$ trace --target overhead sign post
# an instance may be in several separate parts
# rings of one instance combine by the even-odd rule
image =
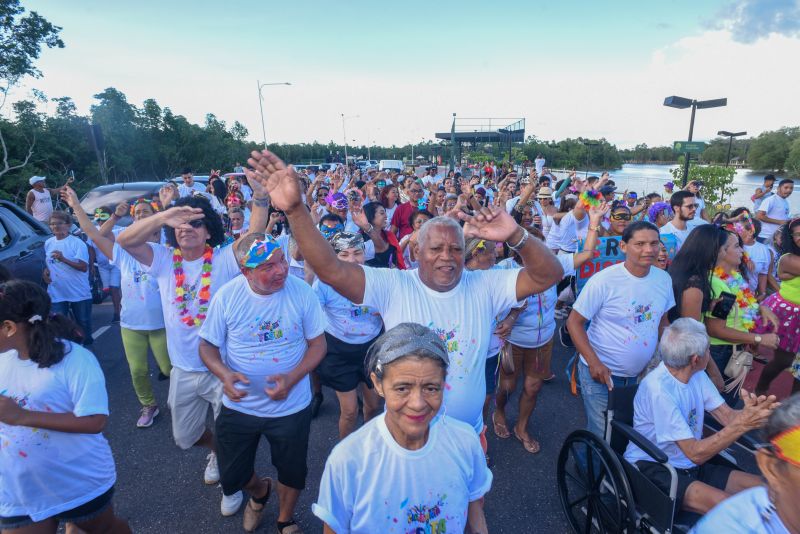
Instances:
[[[675,141],[673,145],[673,151],[679,153],[701,154],[706,148],[706,143],[702,142],[690,141]]]

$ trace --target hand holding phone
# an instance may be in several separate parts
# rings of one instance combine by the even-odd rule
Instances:
[[[711,316],[719,319],[726,320],[731,311],[736,299],[734,294],[727,292],[720,293],[719,300],[711,311]]]

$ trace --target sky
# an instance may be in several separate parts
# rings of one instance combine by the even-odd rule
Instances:
[[[690,111],[663,107],[664,97],[675,95],[701,100],[728,97],[728,107],[697,111],[694,140],[710,140],[718,130],[759,132],[800,124],[800,68],[800,0],[541,1],[403,0],[343,1],[169,1],[23,0],[23,5],[61,27],[65,49],[44,50],[38,64],[45,77],[28,80],[12,94],[12,100],[29,97],[34,87],[52,97],[71,96],[82,113],[88,113],[94,94],[113,86],[139,107],[147,97],[199,124],[209,112],[231,125],[236,119],[248,127],[250,139],[263,141],[257,83],[291,82],[262,89],[266,138],[270,142],[344,141],[342,114],[346,115],[347,144],[404,145],[434,138],[435,132],[449,131],[453,112],[459,117],[526,118],[526,134],[545,140],[573,137],[605,138],[622,149],[643,143],[656,147],[687,138]],[[42,108],[52,113],[54,103]]]

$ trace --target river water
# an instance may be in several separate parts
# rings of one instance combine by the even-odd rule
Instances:
[[[663,184],[673,180],[670,170],[678,166],[676,165],[644,164],[624,164],[621,169],[609,171],[612,178],[616,183],[619,191],[629,190],[635,191],[641,196],[653,192],[664,194]],[[747,169],[737,169],[734,179],[733,186],[738,189],[730,198],[725,200],[726,204],[730,203],[732,207],[745,206],[752,210],[753,204],[750,199],[756,188],[763,183],[764,172],[757,172]],[[794,192],[788,199],[792,213],[800,213],[800,187],[796,187]],[[590,171],[590,174],[600,175],[602,170]],[[777,180],[786,177],[776,173]]]

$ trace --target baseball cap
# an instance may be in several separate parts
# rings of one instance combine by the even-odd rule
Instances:
[[[32,176],[29,180],[29,184],[32,186],[38,182],[43,182],[47,179],[43,176]]]
[[[607,195],[612,193],[615,192],[617,188],[614,186],[606,185],[602,187],[601,187],[599,191],[602,195]]]

